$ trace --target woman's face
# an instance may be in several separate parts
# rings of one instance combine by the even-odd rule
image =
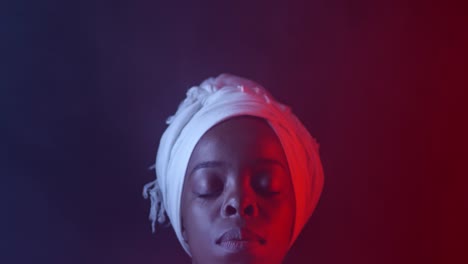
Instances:
[[[281,263],[288,250],[294,222],[295,210],[295,199],[287,161],[280,142],[275,133],[265,120],[254,117],[243,116],[229,119],[208,130],[197,144],[192,154],[187,168],[181,203],[183,235],[189,245],[193,262],[198,264],[221,263]]]

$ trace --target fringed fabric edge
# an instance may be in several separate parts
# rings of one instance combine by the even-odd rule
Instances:
[[[150,198],[151,205],[150,206],[149,220],[151,221],[152,233],[155,233],[156,229],[156,222],[162,224],[166,222],[166,218],[165,209],[163,203],[162,195],[157,179],[144,185],[143,190],[143,197],[146,199]]]

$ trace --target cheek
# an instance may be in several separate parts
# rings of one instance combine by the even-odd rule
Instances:
[[[294,197],[279,197],[278,201],[273,201],[266,206],[267,210],[267,214],[265,216],[268,222],[269,227],[268,230],[271,235],[271,239],[275,242],[273,243],[279,252],[287,249],[289,246],[289,241],[292,235],[295,217],[295,202]]]
[[[187,240],[191,250],[191,252],[194,257],[209,254],[211,247],[215,240],[215,235],[213,225],[216,219],[215,215],[216,209],[216,202],[207,202],[195,200],[187,204],[183,217],[184,221],[184,226]]]
[[[269,210],[269,214],[271,219],[274,219],[273,223],[279,225],[280,229],[285,229],[285,224],[288,224],[293,223],[295,215],[295,205],[294,200],[289,197],[283,197],[285,198],[281,198],[281,200],[271,204]]]

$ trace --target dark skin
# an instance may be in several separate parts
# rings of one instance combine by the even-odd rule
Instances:
[[[191,156],[187,169],[181,201],[182,231],[184,239],[189,244],[193,264],[228,263],[264,263],[273,264],[282,262],[288,250],[294,223],[295,209],[295,199],[287,160],[278,137],[265,120],[256,117],[242,116],[229,119],[208,130],[198,142]]]

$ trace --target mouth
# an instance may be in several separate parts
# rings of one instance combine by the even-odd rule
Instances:
[[[231,252],[236,252],[240,251],[249,250],[262,246],[266,244],[266,240],[261,236],[255,232],[249,229],[242,228],[235,228],[229,230],[225,232],[216,240],[216,244]]]

